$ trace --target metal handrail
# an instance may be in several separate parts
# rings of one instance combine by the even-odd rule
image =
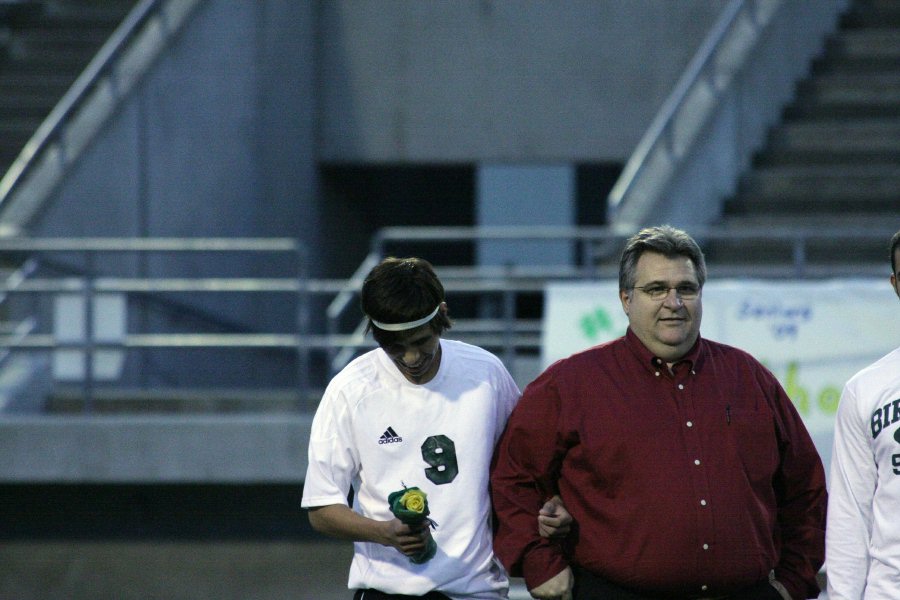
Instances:
[[[333,373],[359,351],[375,345],[363,332],[365,320],[347,310],[358,297],[361,281],[382,256],[409,254],[402,248],[427,242],[431,246],[501,240],[522,242],[568,241],[582,250],[579,264],[533,265],[434,265],[450,297],[498,298],[499,312],[489,319],[456,319],[455,333],[465,340],[496,349],[512,369],[518,352],[534,353],[540,349],[540,330],[535,321],[516,318],[516,300],[520,295],[540,293],[550,281],[617,278],[619,248],[632,231],[619,227],[398,227],[379,230],[372,251],[351,279],[309,279],[300,264],[299,273],[284,277],[120,277],[96,274],[84,266],[84,272],[51,278],[39,270],[20,280],[0,284],[0,294],[121,293],[149,294],[166,292],[237,293],[271,292],[297,295],[298,321],[285,333],[177,333],[125,332],[118,340],[92,340],[90,327],[85,340],[70,342],[31,330],[0,334],[0,348],[30,350],[78,348],[87,350],[161,348],[176,350],[206,347],[294,349],[301,359],[298,392],[311,394],[309,352],[326,352]],[[784,258],[778,263],[752,268],[743,263],[734,265],[734,274],[743,277],[813,277],[825,274],[858,276],[884,273],[885,263],[856,265],[841,274],[830,264],[813,263],[807,251],[813,241],[831,240],[844,245],[885,245],[894,231],[885,226],[872,228],[750,227],[735,229],[696,226],[688,230],[704,247],[726,239],[743,244],[754,239],[784,246]],[[33,257],[47,253],[180,252],[294,252],[299,263],[306,261],[301,243],[289,238],[220,239],[118,238],[0,239],[0,253],[24,254]],[[326,333],[312,333],[307,312],[312,294],[333,298],[326,315]],[[718,278],[724,273],[721,264],[710,262],[710,271]],[[86,377],[86,399],[93,392]]]
[[[536,241],[572,241],[582,249],[587,260],[601,260],[616,256],[622,248],[608,244],[625,240],[637,231],[637,225],[617,225],[588,227],[570,226],[431,227],[390,227],[380,230],[375,238],[375,253],[384,257],[387,244],[410,242],[476,242],[498,240]],[[770,225],[733,227],[714,225],[696,225],[686,229],[699,242],[760,240],[775,243],[789,242],[793,253],[784,261],[793,266],[797,277],[803,277],[806,267],[805,248],[812,242],[826,240],[886,242],[895,232],[893,223],[885,223],[883,227],[790,226]],[[591,250],[592,246],[602,248],[606,251],[600,255]],[[582,275],[593,276],[590,264]],[[535,268],[546,270],[555,267],[544,265]]]
[[[823,0],[810,4],[780,0],[730,0],[643,135],[606,200],[609,223],[648,224],[654,215],[668,214],[667,220],[682,220],[679,224],[717,221],[722,197],[732,194],[741,173],[750,166],[753,153],[763,141],[767,128],[778,120],[777,107],[790,98],[797,78],[807,71],[809,60],[819,53],[824,36],[836,28],[839,14],[849,5],[848,0]],[[768,83],[764,102],[759,100],[754,88],[763,76]],[[707,163],[721,159],[713,168]]]
[[[293,238],[131,238],[105,237],[70,237],[48,238],[13,237],[0,237],[0,251],[19,252],[84,252],[88,251],[105,252],[295,252],[300,250],[300,244]]]
[[[0,181],[0,211],[6,210],[10,199],[22,186],[31,172],[35,170],[42,156],[49,152],[52,144],[65,137],[67,125],[73,121],[94,92],[105,79],[110,79],[112,83],[108,88],[118,99],[128,92],[137,73],[131,72],[117,72],[121,63],[152,19],[159,17],[160,24],[169,26],[168,35],[172,34],[177,24],[182,22],[197,3],[183,0],[172,5],[172,0],[141,0],[129,13],[52,110],[23,148]],[[76,158],[70,151],[61,151],[58,159],[67,164]],[[142,56],[142,60],[148,60],[149,56]]]
[[[342,280],[310,280],[306,275],[306,249],[299,241],[289,238],[84,238],[0,238],[0,253],[28,255],[30,262],[40,263],[39,257],[48,253],[83,257],[85,264],[77,276],[48,277],[33,270],[26,276],[0,283],[0,295],[29,295],[80,294],[84,296],[84,323],[92,323],[92,299],[95,294],[116,292],[146,294],[179,292],[228,293],[284,293],[296,296],[297,320],[289,333],[179,333],[127,332],[116,340],[97,340],[91,326],[86,326],[83,339],[72,341],[58,339],[55,335],[20,330],[0,336],[0,347],[4,350],[37,350],[74,348],[84,350],[86,363],[83,390],[86,409],[90,409],[93,392],[93,351],[98,349],[175,348],[217,347],[222,348],[267,348],[296,350],[298,357],[298,395],[308,391],[309,352],[324,345],[352,343],[349,339],[309,335],[309,294],[330,294],[339,292],[347,284]],[[286,254],[292,258],[286,266],[291,272],[282,277],[195,277],[161,278],[104,276],[93,272],[94,256],[124,253],[195,253]]]
[[[124,21],[67,91],[22,150],[0,182],[0,206],[24,177],[34,164],[37,156],[49,145],[50,141],[59,136],[65,123],[69,120],[94,86],[112,67],[116,58],[121,54],[127,42],[146,21],[159,7],[161,0],[143,0],[129,13]]]
[[[748,0],[732,0],[724,10],[681,76],[627,162],[608,197],[608,209],[611,215],[615,215],[627,199],[638,179],[648,167],[649,159],[655,148],[668,142],[666,137],[672,130],[676,116],[688,100],[704,74],[713,67],[713,58],[742,13],[747,8]],[[669,142],[673,155],[678,156],[688,148]]]
[[[340,323],[342,316],[354,300],[367,274],[383,258],[377,246],[378,235],[376,234],[372,249],[347,281],[345,286],[329,304],[326,311],[326,325],[328,333],[334,335],[339,333]],[[364,336],[366,325],[365,321],[361,321],[351,334],[354,343],[340,347],[331,348],[328,356],[330,372],[335,373],[352,358],[358,348],[366,343]]]
[[[624,241],[636,231],[632,226],[615,225],[587,227],[563,226],[432,227],[389,227],[379,230],[373,239],[371,250],[353,278],[361,282],[367,271],[384,256],[404,254],[402,247],[412,244],[419,248],[423,242],[436,246],[464,242],[475,244],[486,241],[499,240],[522,242],[569,241],[580,250],[581,263],[542,265],[486,265],[464,266],[434,265],[448,294],[500,295],[504,300],[502,317],[490,322],[499,329],[493,345],[501,346],[506,360],[522,342],[516,335],[514,307],[509,304],[510,295],[540,292],[549,281],[578,280],[590,278],[618,278],[618,256]],[[689,231],[703,247],[722,241],[742,242],[765,241],[771,246],[784,246],[784,258],[778,263],[753,265],[745,263],[729,265],[708,259],[709,271],[717,277],[796,278],[881,275],[886,269],[883,261],[869,265],[844,265],[813,263],[807,251],[811,243],[828,239],[846,244],[863,243],[885,245],[895,231],[887,222],[884,227],[866,228],[750,226],[738,228],[707,226],[690,226]],[[342,290],[329,307],[327,317],[330,332],[337,333],[340,320],[358,297],[359,285]],[[335,373],[345,365],[358,349],[368,346],[362,336],[366,321],[362,318],[348,338],[353,344],[331,353],[331,372]]]

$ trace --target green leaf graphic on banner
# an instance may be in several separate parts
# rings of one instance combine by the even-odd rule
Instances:
[[[784,384],[785,391],[793,402],[801,415],[809,415],[810,406],[809,393],[806,388],[800,385],[798,376],[799,366],[797,362],[789,362]]]
[[[841,390],[835,386],[826,386],[819,394],[817,400],[820,410],[825,414],[832,415],[836,414],[840,398]]]
[[[587,338],[594,339],[603,331],[607,332],[612,330],[613,325],[610,317],[606,310],[599,308],[592,312],[582,316],[579,322],[581,330]]]

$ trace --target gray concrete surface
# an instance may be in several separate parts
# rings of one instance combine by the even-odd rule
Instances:
[[[262,414],[211,414],[105,415],[0,415],[0,481],[8,483],[63,482],[92,482],[111,483],[134,482],[183,482],[212,481],[232,483],[277,482],[298,482],[304,478],[307,466],[307,445],[312,414]]]
[[[0,598],[22,600],[350,600],[352,594],[346,589],[347,573],[352,552],[351,543],[311,540],[284,542],[140,542],[28,541],[0,542]],[[530,598],[520,580],[514,580],[510,600],[525,600]]]
[[[352,549],[351,544],[336,542],[69,542],[28,542],[0,542],[0,598],[22,600],[206,600],[349,600],[350,596],[346,588],[346,575]]]

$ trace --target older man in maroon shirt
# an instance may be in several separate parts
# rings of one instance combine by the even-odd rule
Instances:
[[[820,458],[796,410],[775,377],[755,359],[739,349],[700,338],[702,288],[707,274],[703,254],[693,239],[683,231],[665,226],[644,229],[627,242],[620,265],[620,298],[630,324],[624,337],[557,361],[527,387],[498,446],[492,473],[493,503],[499,519],[494,550],[513,575],[523,575],[533,597],[583,600],[604,599],[681,599],[802,600],[819,594],[815,576],[824,559],[825,479]],[[540,537],[534,526],[534,513],[554,493],[559,493],[578,525],[564,544]]]

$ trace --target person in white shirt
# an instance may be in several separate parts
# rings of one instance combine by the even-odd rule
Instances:
[[[900,346],[853,376],[845,385],[837,412],[831,468],[826,531],[826,566],[828,600],[897,600],[900,596],[900,465]],[[893,237],[890,244],[891,268],[890,284],[900,298],[900,230]]]
[[[460,342],[442,339],[442,333],[451,326],[443,286],[427,260],[387,258],[370,272],[361,288],[361,308],[369,320],[368,327],[379,347],[354,360],[330,381],[313,420],[302,501],[314,530],[355,543],[348,584],[356,600],[415,597],[433,599],[500,599],[508,596],[509,579],[492,550],[492,512],[488,488],[490,463],[494,447],[521,392],[500,360],[486,350]],[[393,492],[414,486],[426,493],[430,519],[437,525],[406,525],[391,512],[388,498]],[[565,534],[572,519],[557,500],[546,503],[536,524],[544,535]],[[436,544],[435,556],[423,562],[413,562],[433,540]],[[353,506],[347,503],[352,488]]]

